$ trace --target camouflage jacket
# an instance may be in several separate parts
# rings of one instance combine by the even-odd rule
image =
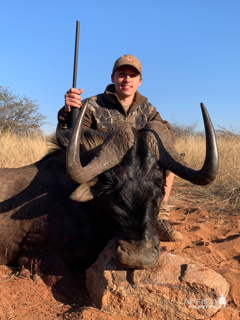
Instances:
[[[143,96],[137,91],[134,97],[132,105],[129,108],[127,113],[119,100],[118,96],[114,92],[114,85],[108,85],[104,93],[88,98],[88,106],[83,122],[83,128],[92,128],[98,130],[105,131],[113,122],[118,121],[127,121],[131,123],[133,127],[138,129],[143,128],[150,120],[159,121],[166,125],[170,131],[174,142],[175,140],[174,133],[173,129],[169,123],[161,118],[160,115],[152,105],[148,102],[147,98]],[[57,130],[63,128],[67,128],[69,123],[70,117],[70,113],[65,112],[64,107],[58,111],[58,123]],[[83,104],[86,100],[86,99],[82,101]]]

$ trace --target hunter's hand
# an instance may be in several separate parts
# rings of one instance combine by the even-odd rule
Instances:
[[[80,89],[72,88],[65,94],[65,110],[66,112],[70,112],[71,111],[71,107],[75,107],[80,108],[82,104],[81,102],[82,98],[80,95],[82,94],[83,90],[84,89]]]

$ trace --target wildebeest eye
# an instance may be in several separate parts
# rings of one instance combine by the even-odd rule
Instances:
[[[165,185],[164,181],[162,181],[164,180],[159,178],[154,180],[155,184],[158,188],[162,188],[163,185]]]

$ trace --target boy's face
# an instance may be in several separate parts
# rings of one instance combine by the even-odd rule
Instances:
[[[126,65],[123,66],[118,68],[111,77],[112,83],[114,83],[115,87],[115,92],[118,96],[120,100],[123,99],[130,97],[134,97],[135,93],[142,82],[141,77],[138,71],[134,67]]]

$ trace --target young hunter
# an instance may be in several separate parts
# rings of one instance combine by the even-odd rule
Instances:
[[[114,121],[122,120],[130,122],[134,128],[143,128],[150,120],[159,121],[166,125],[171,133],[173,141],[175,141],[174,132],[170,124],[162,119],[156,109],[148,102],[147,98],[141,95],[137,90],[142,82],[142,66],[140,61],[132,55],[126,54],[119,58],[114,64],[111,77],[112,84],[108,85],[104,93],[88,98],[88,106],[83,123],[83,128],[91,128],[97,130],[103,130],[109,128]],[[165,194],[157,219],[156,228],[162,241],[182,241],[182,234],[172,229],[167,220],[170,214],[167,203],[170,193],[174,177],[173,172],[168,172],[166,179]],[[71,107],[81,108],[82,103],[81,100],[82,89],[71,88],[65,95],[65,106],[58,112],[58,122],[57,131],[69,126]]]

